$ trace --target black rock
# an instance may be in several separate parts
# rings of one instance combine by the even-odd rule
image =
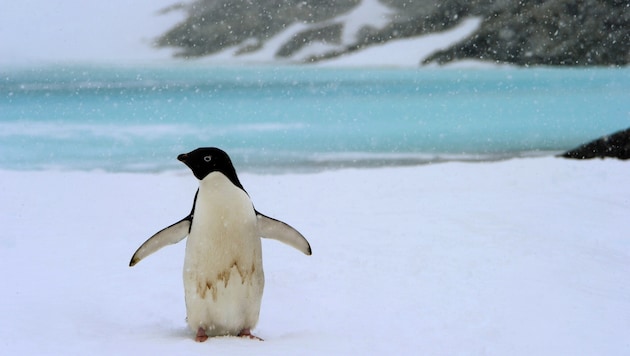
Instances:
[[[433,62],[441,64],[456,60],[473,59],[507,63],[525,66],[534,65],[564,65],[577,66],[600,65],[627,65],[630,61],[630,7],[627,1],[586,0],[577,2],[562,0],[541,0],[527,1],[509,0],[503,2],[503,6],[497,6],[490,12],[484,13],[484,20],[479,30],[470,37],[451,47],[433,54],[424,60],[424,65]]]
[[[609,157],[621,159],[623,160],[630,159],[630,128],[601,138],[583,145],[575,149],[566,152],[559,157],[581,159],[602,158]]]

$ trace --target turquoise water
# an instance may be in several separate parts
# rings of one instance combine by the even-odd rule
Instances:
[[[295,171],[335,167],[415,164],[446,160],[482,160],[562,151],[603,135],[630,127],[630,69],[494,69],[490,70],[328,69],[309,67],[213,67],[172,65],[147,67],[45,67],[30,69],[0,70],[0,169],[57,169],[155,172],[181,167],[175,156],[201,146],[216,146],[225,149],[232,157],[239,170],[262,171]]]

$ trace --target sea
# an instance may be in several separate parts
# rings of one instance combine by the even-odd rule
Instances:
[[[468,69],[327,68],[303,66],[222,66],[171,64],[167,65],[58,65],[31,67],[0,68],[0,170],[59,170],[125,172],[159,172],[184,168],[176,159],[177,155],[204,146],[216,146],[228,152],[238,170],[264,173],[307,172],[333,169],[425,164],[448,161],[482,161],[560,153],[602,136],[630,127],[630,68],[516,68]]]

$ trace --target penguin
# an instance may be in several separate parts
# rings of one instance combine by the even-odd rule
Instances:
[[[177,156],[178,160],[188,166],[199,181],[199,186],[195,195],[191,212],[181,220],[157,232],[139,247],[132,257],[129,266],[133,266],[146,257],[164,246],[177,243],[187,236],[183,276],[188,327],[196,334],[195,341],[202,342],[214,336],[239,336],[262,340],[251,333],[258,321],[264,285],[264,277],[262,261],[261,237],[279,240],[308,255],[312,253],[310,244],[302,234],[287,224],[258,212],[238,178],[236,171],[227,153],[217,147],[205,147]]]

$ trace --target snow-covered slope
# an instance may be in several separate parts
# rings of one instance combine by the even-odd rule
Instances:
[[[467,37],[479,27],[481,20],[477,18],[470,18],[464,20],[457,26],[451,30],[412,38],[394,40],[336,57],[317,63],[323,66],[341,66],[345,67],[360,66],[374,67],[379,66],[416,67],[420,65],[421,61],[437,50],[445,49]],[[222,64],[239,63],[300,63],[309,58],[345,48],[353,43],[355,34],[366,25],[366,19],[368,11],[375,11],[372,16],[377,19],[385,18],[388,14],[387,8],[369,7],[365,5],[330,22],[340,22],[344,23],[343,42],[338,44],[332,44],[321,42],[313,43],[288,58],[279,58],[275,55],[283,45],[298,33],[305,31],[313,25],[300,24],[294,24],[281,33],[266,41],[260,50],[250,53],[238,54],[247,44],[231,47],[218,54],[199,59],[201,62]],[[369,20],[369,22],[378,22],[378,20]]]
[[[142,0],[130,2],[119,0],[104,2],[69,0],[26,0],[0,3],[0,65],[18,65],[61,63],[155,63],[183,61],[172,57],[174,51],[169,49],[157,49],[152,46],[153,41],[171,27],[184,19],[184,13],[176,11],[160,14],[161,10],[173,4],[173,0]],[[314,42],[289,57],[280,59],[275,56],[278,50],[297,34],[322,23],[313,24],[295,23],[263,44],[262,48],[254,52],[236,55],[248,42],[226,49],[218,54],[197,60],[204,63],[229,64],[268,63],[296,63],[313,56],[325,54],[331,51],[341,50],[351,45],[359,32],[366,27],[377,28],[386,24],[393,11],[376,0],[365,0],[352,10],[326,22],[343,24],[342,42],[335,43]],[[480,19],[470,18],[448,31],[410,39],[395,40],[323,62],[322,65],[359,66],[418,66],[421,60],[437,50],[442,49],[467,37],[479,27]]]

